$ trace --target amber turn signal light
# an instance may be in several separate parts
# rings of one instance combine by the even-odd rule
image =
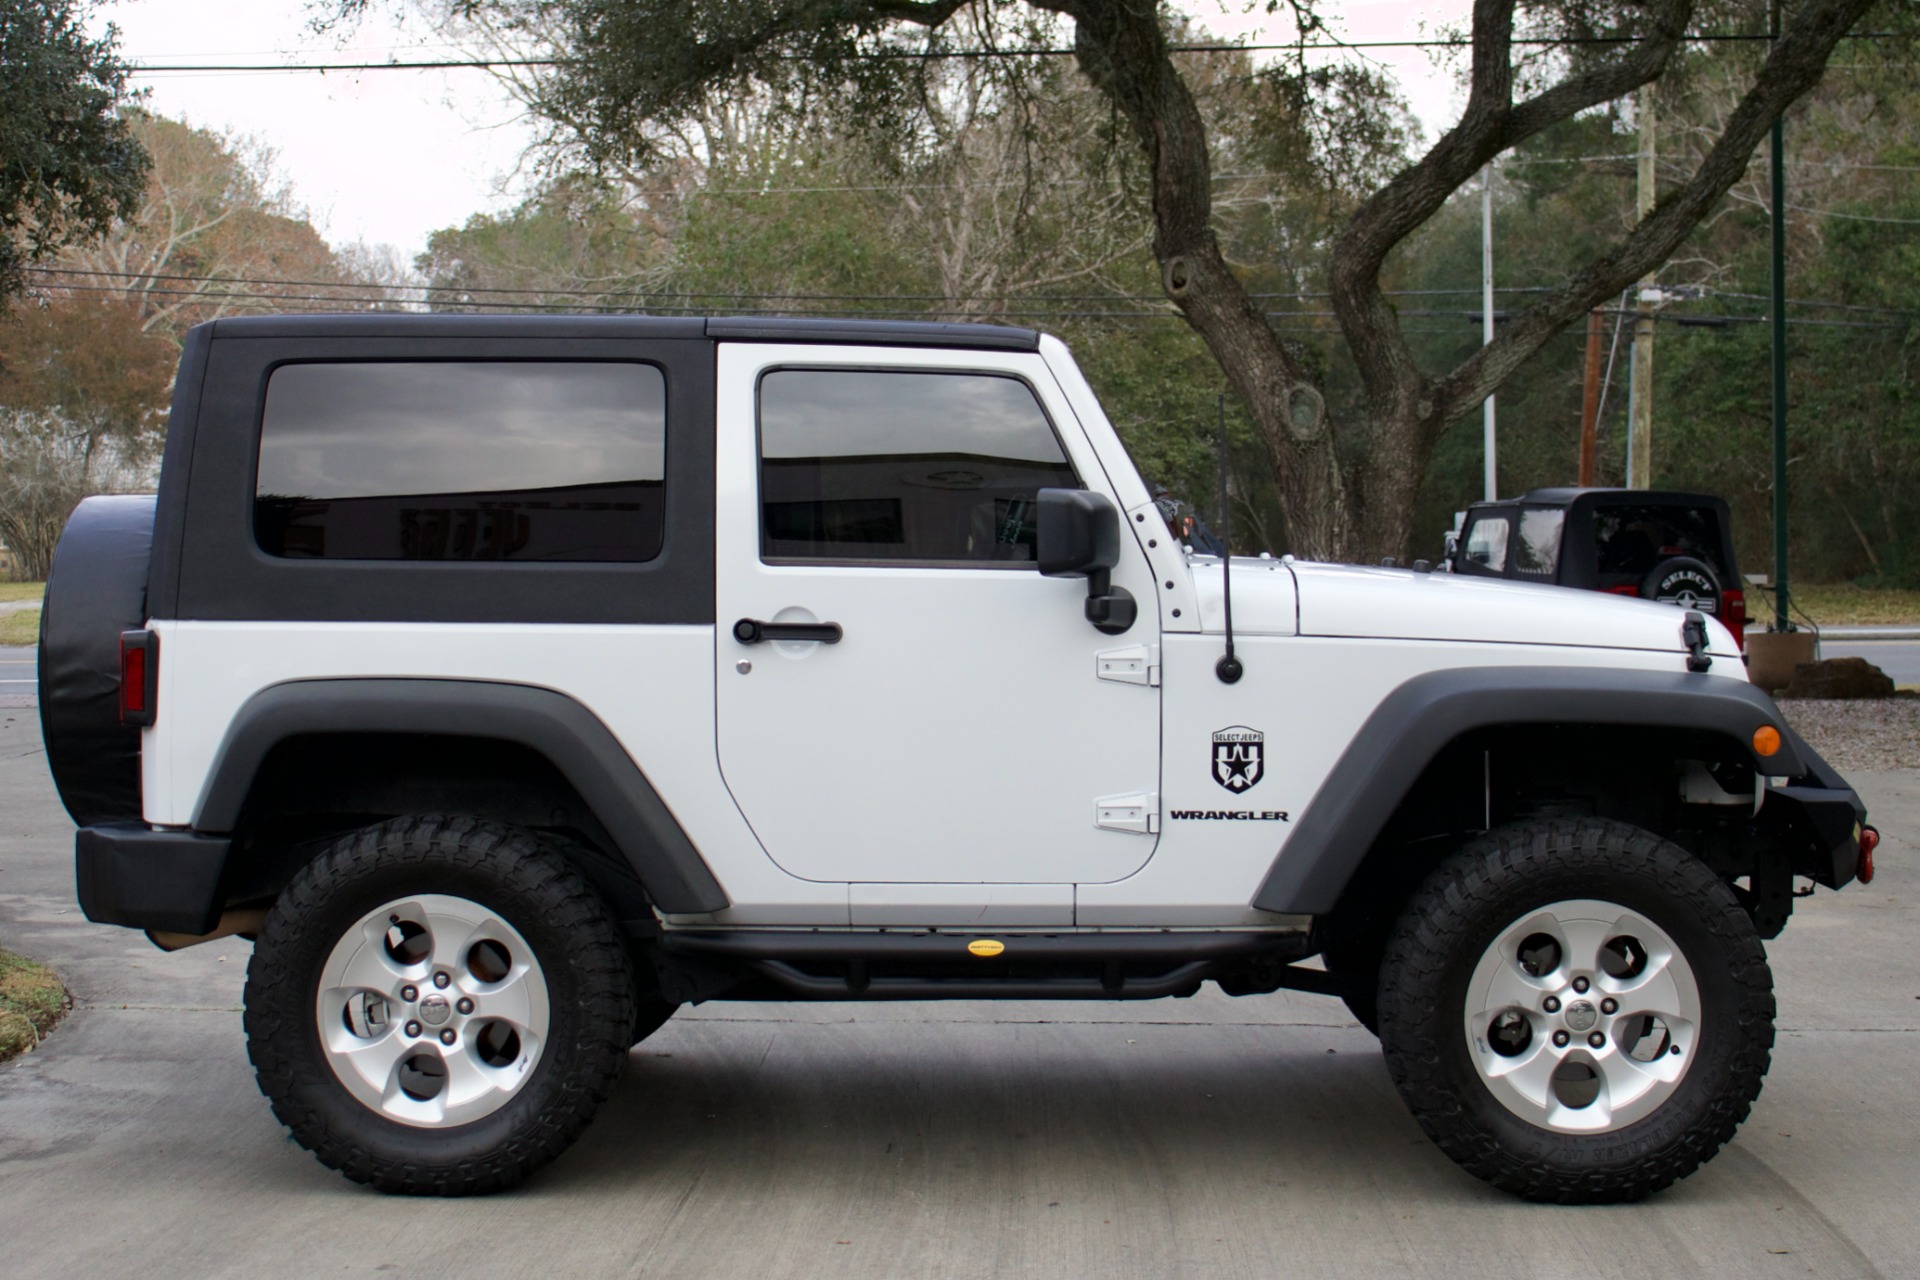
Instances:
[[[1773,756],[1781,749],[1782,741],[1779,731],[1771,725],[1764,725],[1753,731],[1751,742],[1755,753],[1764,758]]]

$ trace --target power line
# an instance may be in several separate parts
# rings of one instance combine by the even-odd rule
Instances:
[[[130,73],[136,76],[199,73],[304,73],[494,69],[535,69],[578,65],[586,60],[562,58],[462,58],[425,60],[306,63],[255,63],[131,64]],[[1333,52],[1352,50],[1454,48],[1471,47],[1472,37],[1382,41],[1305,41],[1270,43],[1193,43],[1168,45],[1170,53]],[[1017,49],[980,49],[876,50],[848,55],[852,61],[955,61],[1075,56],[1075,50],[1064,46]],[[1518,38],[1508,42],[1514,47],[1621,46],[1647,42],[1651,36],[1594,37]],[[1696,33],[1681,37],[1685,43],[1762,43],[1774,38],[1764,33]],[[1853,41],[1874,41],[1903,38],[1896,32],[1862,32],[1841,37]]]
[[[703,316],[722,310],[733,314],[774,316],[859,317],[898,319],[949,317],[977,320],[1020,318],[1060,320],[1115,319],[1179,320],[1184,317],[1171,310],[1084,310],[1039,306],[1009,307],[987,314],[956,308],[852,308],[770,306],[721,308],[634,303],[532,302],[460,300],[439,302],[440,307],[546,313],[639,314]],[[406,303],[390,299],[363,300],[335,295],[261,294],[195,288],[155,288],[140,291],[151,296],[260,304],[300,302],[356,306],[365,312],[407,307]],[[1687,327],[1707,328],[1766,323],[1768,316],[1659,313],[1654,319]],[[1790,326],[1904,331],[1907,325],[1789,317]],[[1408,307],[1399,314],[1424,319],[1452,318],[1473,323],[1479,319],[1479,312]],[[1269,321],[1329,321],[1337,318],[1333,311],[1265,311]],[[127,291],[106,285],[57,285],[66,292],[123,295]],[[1330,334],[1331,325],[1278,324],[1276,328]],[[1402,332],[1427,333],[1459,332],[1449,326],[1405,326]],[[735,298],[757,297],[764,301],[780,295],[718,295]],[[374,289],[386,286],[329,286],[333,287]],[[1043,304],[1054,300],[1043,297],[1032,301]],[[1510,318],[1497,313],[1496,320]]]

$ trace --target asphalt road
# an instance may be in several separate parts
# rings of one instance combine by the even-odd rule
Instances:
[[[519,1190],[487,1200],[387,1199],[342,1181],[289,1141],[254,1088],[237,1011],[248,945],[233,939],[166,956],[133,933],[86,924],[72,902],[69,824],[52,794],[31,712],[0,710],[0,941],[54,963],[77,996],[77,1009],[40,1050],[0,1069],[0,1258],[14,1275],[253,1277],[270,1275],[833,1277],[1396,1275],[1502,1277],[1913,1275],[1920,1246],[1912,1187],[1920,1156],[1920,867],[1902,833],[1920,829],[1920,774],[1858,776],[1886,835],[1875,885],[1812,898],[1771,951],[1778,979],[1781,1030],[1766,1091],[1737,1140],[1701,1173],[1641,1205],[1583,1210],[1525,1205],[1469,1179],[1428,1144],[1398,1102],[1372,1039],[1329,1000],[1295,995],[1102,1005],[707,1006],[684,1013],[632,1054],[621,1087],[579,1146]]]
[[[1920,641],[1900,640],[1881,641],[1822,641],[1821,653],[1824,658],[1861,657],[1877,666],[1889,676],[1897,686],[1920,686]]]
[[[37,707],[36,685],[37,650],[31,647],[0,647],[0,709],[14,709]]]

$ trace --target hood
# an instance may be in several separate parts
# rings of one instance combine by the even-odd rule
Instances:
[[[1232,566],[1233,615],[1236,633],[1532,644],[1684,652],[1680,634],[1682,611],[1673,606],[1573,588],[1500,581],[1437,572],[1235,557]],[[1199,556],[1191,564],[1200,607],[1202,631],[1219,632],[1224,626],[1219,559]],[[1708,618],[1709,652],[1739,662],[1741,654],[1730,632],[1714,618]]]

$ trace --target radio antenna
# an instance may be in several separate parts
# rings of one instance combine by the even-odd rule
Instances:
[[[1243,675],[1244,667],[1235,655],[1231,601],[1230,568],[1231,563],[1227,455],[1228,442],[1225,412],[1225,394],[1223,390],[1217,400],[1218,424],[1218,458],[1219,526],[1218,537],[1222,563],[1222,580],[1225,627],[1225,652],[1214,668],[1218,679],[1225,684],[1236,684]]]

